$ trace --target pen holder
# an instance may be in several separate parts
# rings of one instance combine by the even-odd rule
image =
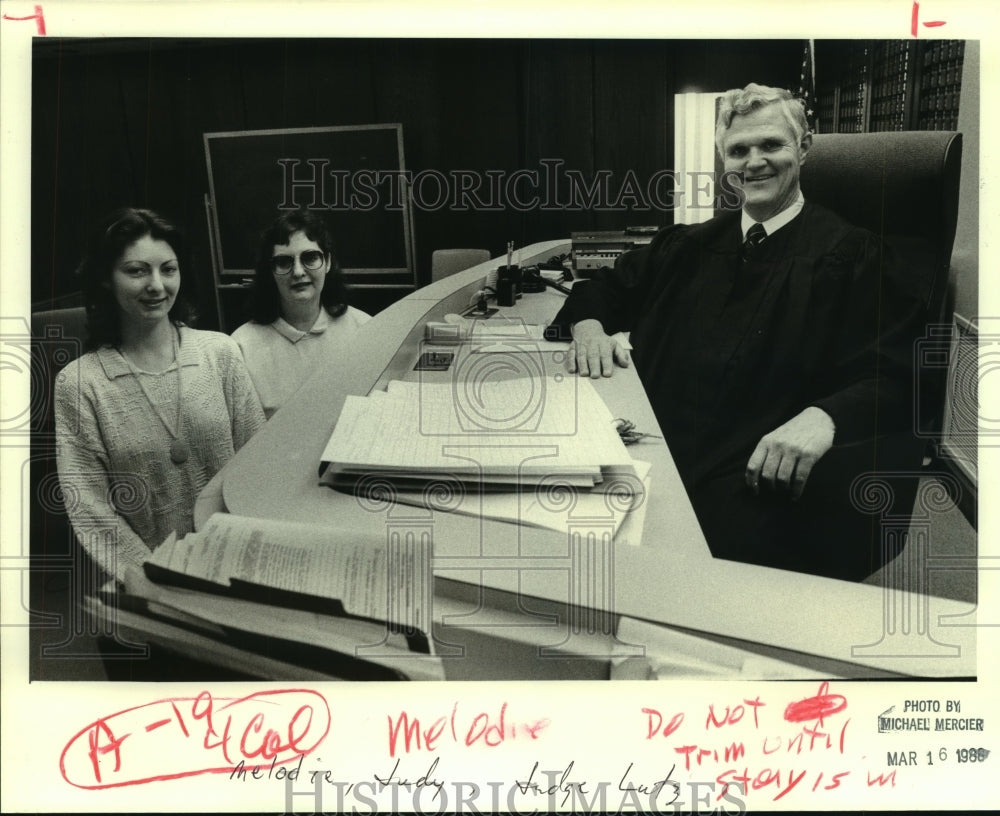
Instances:
[[[522,292],[522,273],[519,265],[512,265],[508,266],[500,266],[497,271],[498,279],[498,301],[499,299],[499,294],[503,287],[503,280],[509,280],[513,287],[515,299],[521,296]]]
[[[497,305],[503,307],[509,307],[514,306],[516,299],[515,285],[513,279],[508,275],[501,274],[498,278],[497,287]]]

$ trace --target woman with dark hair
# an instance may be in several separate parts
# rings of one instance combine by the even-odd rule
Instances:
[[[242,352],[265,413],[269,417],[296,391],[334,349],[349,341],[357,329],[371,318],[365,313],[346,304],[346,293],[328,229],[321,217],[301,209],[284,213],[263,232],[259,248],[252,299],[252,319],[232,333]]]
[[[58,470],[66,510],[80,544],[106,573],[121,581],[128,567],[137,566],[173,531],[180,537],[193,529],[193,505],[200,490],[265,421],[237,345],[223,333],[193,330],[184,323],[190,312],[179,296],[184,256],[183,240],[174,226],[150,210],[129,208],[116,211],[96,230],[78,272],[87,312],[88,352],[65,367],[56,378],[55,395]]]

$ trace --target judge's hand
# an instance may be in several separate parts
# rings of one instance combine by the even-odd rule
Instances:
[[[628,351],[604,332],[603,327],[598,320],[587,319],[573,325],[572,332],[574,340],[570,355],[570,371],[596,379],[601,376],[608,377],[612,376],[615,363],[623,367],[628,367],[630,363]]]
[[[820,408],[811,406],[761,439],[748,461],[745,477],[747,485],[757,494],[762,485],[773,489],[788,490],[794,500],[800,497],[813,466],[833,445],[835,426],[830,416]]]

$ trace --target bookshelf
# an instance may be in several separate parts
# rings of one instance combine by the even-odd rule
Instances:
[[[822,133],[849,133],[918,130],[957,130],[964,50],[964,40],[847,40],[816,42],[816,63],[818,112],[816,131]]]
[[[952,41],[927,42],[920,61],[921,81],[919,85],[919,100],[917,106],[918,130],[955,130],[958,126],[958,113],[961,88],[964,51],[964,41]]]
[[[872,132],[905,130],[908,122],[907,111],[912,102],[913,86],[907,80],[913,69],[911,62],[911,43],[904,41],[887,41],[874,44],[872,56],[872,87],[869,125]]]

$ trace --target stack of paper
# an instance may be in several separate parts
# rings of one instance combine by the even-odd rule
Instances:
[[[396,500],[448,511],[489,517],[560,530],[566,529],[567,518],[556,502],[544,502],[546,491],[575,491],[573,507],[582,511],[581,499],[592,496],[617,529],[634,502],[640,504],[647,468],[633,460],[618,435],[613,417],[588,379],[571,377],[492,379],[454,383],[391,382],[386,390],[366,397],[349,396],[322,456],[323,483],[345,491],[360,489],[362,480],[373,477],[392,484]],[[433,505],[434,485],[447,489],[456,500],[445,507]],[[608,490],[625,498],[608,501]]]
[[[430,550],[419,548],[390,553],[384,540],[359,540],[319,526],[215,514],[203,530],[178,539],[172,536],[149,555],[142,572],[133,569],[125,577],[125,592],[114,598],[117,606],[194,633],[347,679],[444,679],[441,661],[432,654],[430,609],[432,588]]]
[[[392,382],[386,390],[367,397],[349,396],[322,458],[335,476],[343,480],[363,476],[375,471],[415,483],[446,477],[488,490],[502,486],[512,489],[529,487],[555,475],[569,484],[593,487],[617,472],[635,473],[633,462],[617,434],[612,416],[589,382],[581,378],[524,378],[462,385],[435,383]]]

